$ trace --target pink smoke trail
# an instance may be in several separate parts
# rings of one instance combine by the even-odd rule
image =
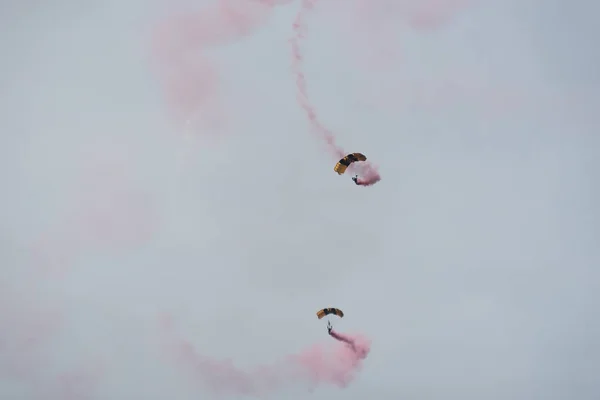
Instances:
[[[344,342],[350,345],[353,345],[353,341],[352,337],[339,333],[336,331],[332,329],[330,332],[330,335],[335,339],[339,341]]]
[[[301,43],[306,35],[306,15],[316,4],[318,0],[301,0],[301,7],[293,23],[294,35],[291,40],[292,52],[292,65],[294,73],[296,77],[297,91],[297,99],[301,107],[304,111],[314,131],[324,139],[329,149],[335,157],[340,158],[344,157],[347,153],[340,147],[336,143],[334,133],[323,125],[317,115],[316,110],[309,99],[307,88],[307,83],[305,75],[303,71],[303,57],[301,49]],[[353,172],[359,170],[363,176],[356,182],[363,186],[370,186],[378,182],[381,178],[376,167],[368,161],[359,167],[354,164],[348,169]]]
[[[61,212],[52,224],[36,238],[31,248],[32,265],[47,276],[62,277],[75,265],[79,258],[90,252],[101,252],[112,251],[125,252],[141,248],[153,238],[162,222],[156,206],[153,194],[137,181],[135,171],[126,149],[130,148],[130,143],[121,141],[108,144],[101,142],[90,143],[81,153],[82,161],[78,161],[77,176],[65,196]]]
[[[374,69],[397,74],[400,61],[401,44],[397,37],[398,29],[403,25],[407,26],[416,31],[425,31],[438,29],[449,22],[463,9],[474,0],[355,0],[352,7],[349,2],[348,6],[352,8],[348,19],[344,25],[345,30],[344,34],[347,38],[346,44],[350,47],[358,65],[368,69],[369,74],[374,75]]]
[[[154,31],[153,43],[153,52],[158,64],[158,71],[168,102],[178,119],[184,119],[187,127],[200,134],[213,133],[220,133],[230,116],[223,106],[224,101],[220,92],[220,73],[208,53],[211,48],[230,43],[249,35],[265,24],[273,8],[278,5],[286,4],[292,0],[218,0],[215,4],[193,13],[183,13],[166,19],[160,23]]]
[[[225,394],[259,396],[294,387],[303,387],[311,390],[322,385],[331,385],[343,388],[348,386],[362,367],[363,361],[368,355],[370,350],[370,340],[360,336],[343,335],[336,332],[334,337],[341,343],[331,346],[314,346],[294,355],[288,356],[275,364],[259,366],[248,370],[238,369],[231,360],[216,360],[199,354],[190,342],[180,338],[174,334],[171,321],[163,325],[168,355],[196,381],[216,394]]]
[[[96,390],[105,374],[103,362],[96,360],[89,360],[87,363],[76,369],[70,370],[60,374],[57,378],[55,388],[47,389],[56,393],[54,398],[64,400],[90,400],[98,398],[96,395]]]
[[[55,306],[51,307],[33,292],[27,293],[2,286],[0,290],[0,346],[0,376],[9,382],[17,383],[31,390],[29,396],[30,400],[81,400],[93,398],[94,390],[101,377],[101,371],[97,362],[54,375],[48,372],[53,361],[52,355],[50,351],[53,347],[53,342],[59,335],[66,316],[65,312]]]
[[[385,5],[382,10],[389,12],[398,11],[398,15],[404,15],[407,23],[415,30],[429,30],[438,29],[457,15],[457,13],[473,3],[473,0],[422,0],[418,1],[412,0],[385,0],[381,2]],[[367,0],[361,0],[366,7],[374,7],[377,2],[370,2]]]
[[[0,358],[0,374],[17,379],[28,379],[46,359],[44,351],[61,324],[63,316],[57,310],[49,309],[38,305],[40,299],[21,293],[15,293],[9,288],[3,288],[0,297]]]

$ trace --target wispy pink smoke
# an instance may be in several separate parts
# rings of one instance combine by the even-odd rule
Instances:
[[[472,0],[423,0],[419,1],[411,0],[385,0],[384,2],[389,6],[388,11],[393,11],[389,8],[395,8],[398,12],[394,15],[404,15],[408,24],[414,29],[419,30],[426,30],[437,29],[452,19],[457,13],[474,1]],[[368,4],[368,0],[361,0],[365,5]]]
[[[357,64],[365,69],[364,72],[373,78],[365,94],[361,96],[361,101],[377,107],[395,111],[405,109],[425,109],[435,112],[456,110],[468,103],[490,116],[505,116],[519,110],[526,104],[538,106],[549,99],[549,94],[539,95],[533,94],[529,88],[524,89],[520,84],[497,76],[491,80],[485,70],[478,70],[478,65],[471,65],[467,68],[445,71],[445,76],[430,77],[418,79],[409,79],[402,73],[403,65],[401,64],[402,40],[398,35],[398,30],[404,27],[421,34],[426,34],[442,29],[460,16],[460,13],[477,4],[478,0],[355,0],[349,18],[344,25],[343,35],[356,58]]]
[[[37,268],[51,275],[61,276],[69,270],[78,257],[90,251],[121,251],[142,246],[150,240],[156,232],[160,220],[155,208],[152,195],[136,183],[126,156],[112,149],[96,144],[94,155],[97,159],[89,159],[79,164],[80,174],[74,184],[71,192],[65,201],[67,210],[62,217],[37,239],[32,248],[32,258]]]
[[[64,316],[56,310],[48,308],[46,304],[41,304],[37,296],[23,290],[17,291],[10,287],[6,286],[0,288],[0,374],[21,379],[28,379],[46,359],[43,351],[61,324]]]
[[[34,292],[15,291],[9,287],[0,287],[0,376],[10,381],[20,383],[31,391],[29,398],[33,400],[79,400],[94,399],[93,394],[102,374],[97,362],[92,363],[86,360],[81,367],[64,371],[57,375],[48,372],[53,362],[52,355],[53,342],[59,334],[65,318],[64,311],[50,307]]]
[[[307,34],[306,19],[307,13],[317,4],[318,0],[301,0],[301,7],[293,23],[294,35],[291,40],[292,50],[292,63],[294,72],[296,77],[297,91],[297,100],[304,111],[313,129],[325,142],[328,148],[336,158],[340,159],[348,153],[337,145],[334,133],[330,130],[320,121],[315,108],[308,96],[306,75],[303,70],[303,56],[301,48],[301,43]],[[359,169],[362,175],[358,183],[364,186],[369,186],[378,182],[381,178],[376,167],[368,161],[359,167],[357,164],[352,164],[348,170],[353,173]]]
[[[97,361],[91,361],[77,369],[67,371],[61,374],[57,378],[57,386],[51,389],[56,393],[54,398],[62,400],[90,400],[99,398],[95,394],[97,386],[99,386],[99,382],[103,377],[105,373],[103,364]]]
[[[312,350],[306,351],[295,357],[312,376],[312,384],[319,384],[326,383],[333,384],[340,387],[346,387],[354,378],[356,373],[362,365],[362,361],[368,356],[370,349],[370,341],[364,337],[356,335],[350,335],[342,334],[333,330],[329,333],[333,338],[342,343],[342,345],[335,345],[331,353],[322,354],[323,349],[315,346]]]
[[[255,31],[266,22],[273,8],[278,5],[287,3],[292,0],[217,0],[215,4],[194,12],[185,12],[168,18],[158,25],[154,32],[153,51],[158,63],[158,70],[168,102],[176,117],[192,125],[191,129],[194,133],[214,135],[221,132],[231,114],[224,105],[224,100],[221,96],[219,71],[208,52],[212,48],[230,43],[249,35]]]
[[[464,8],[475,0],[356,0],[352,2],[347,2],[347,6],[350,10],[350,18],[343,24],[345,29],[344,33],[345,43],[356,57],[358,64],[368,68],[367,73],[373,76],[382,70],[387,69],[389,73],[397,74],[402,51],[402,44],[398,37],[398,30],[405,26],[416,31],[430,31],[441,27],[450,21]]]
[[[177,336],[173,329],[172,321],[169,321],[162,326],[167,351],[169,356],[198,383],[217,394],[226,394],[260,396],[288,388],[299,388],[312,389],[325,385],[344,387],[351,383],[362,366],[363,360],[368,356],[370,349],[370,341],[364,337],[344,335],[332,331],[332,337],[339,341],[328,346],[315,345],[297,354],[288,356],[271,365],[264,365],[245,370],[236,367],[232,361],[216,360],[199,353],[190,342]],[[244,340],[243,335],[238,340]]]

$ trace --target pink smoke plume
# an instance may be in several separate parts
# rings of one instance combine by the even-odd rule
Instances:
[[[301,48],[301,43],[305,37],[307,32],[306,23],[306,14],[317,4],[317,0],[301,0],[301,7],[293,23],[294,35],[291,40],[292,52],[292,66],[296,77],[297,93],[297,100],[304,111],[314,131],[322,138],[333,155],[339,159],[345,156],[348,153],[336,144],[334,133],[330,130],[322,123],[317,115],[316,109],[309,99],[307,88],[307,81],[303,69],[303,56]],[[370,186],[381,180],[378,169],[368,161],[359,166],[352,164],[349,169],[352,172],[360,171],[362,175],[357,184],[364,186]]]
[[[50,307],[34,292],[12,289],[8,286],[0,286],[0,362],[0,375],[7,381],[20,384],[31,391],[28,398],[32,400],[77,400],[92,399],[95,389],[103,375],[102,364],[97,360],[84,360],[81,365],[58,373],[48,372],[54,360],[52,356],[53,342],[59,335],[66,317],[64,310],[55,307]]]
[[[449,23],[458,13],[474,0],[355,0],[347,21],[343,24],[345,30],[343,34],[346,40],[342,45],[348,45],[356,59],[357,64],[367,69],[366,73],[374,75],[375,70],[397,74],[401,59],[402,45],[398,39],[397,31],[400,26],[407,26],[415,31],[424,32],[440,28]],[[393,106],[397,106],[396,102],[391,102]]]
[[[31,250],[32,261],[38,269],[52,276],[63,276],[75,263],[80,256],[92,251],[126,251],[138,248],[149,242],[157,231],[160,221],[151,193],[139,186],[130,170],[126,156],[110,147],[106,148],[96,144],[94,158],[90,157],[79,165],[79,174],[67,199],[68,212],[61,215],[59,219],[37,238]]]
[[[154,32],[153,43],[153,52],[158,64],[158,71],[169,104],[176,118],[184,120],[187,128],[198,134],[219,133],[224,129],[227,120],[230,116],[224,106],[224,100],[219,92],[220,78],[218,70],[208,52],[211,48],[233,42],[249,35],[265,24],[274,6],[288,3],[293,0],[217,0],[217,3],[195,12],[185,12],[168,18],[158,25]]]
[[[163,322],[162,327],[169,358],[174,359],[178,366],[185,370],[197,382],[217,394],[260,396],[288,388],[301,387],[311,390],[324,385],[331,385],[343,388],[349,385],[361,368],[364,360],[370,352],[370,341],[363,336],[345,335],[332,331],[330,335],[339,342],[329,346],[315,345],[297,354],[288,356],[271,365],[263,365],[247,370],[241,370],[228,360],[216,360],[200,354],[189,341],[180,338],[174,333],[172,321],[168,319]]]

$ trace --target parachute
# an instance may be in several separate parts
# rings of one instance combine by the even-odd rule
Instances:
[[[336,172],[340,175],[344,174],[347,168],[353,163],[359,161],[365,161],[367,160],[366,156],[360,153],[352,153],[347,155],[343,158],[335,165],[334,170]]]
[[[341,318],[345,315],[344,314],[342,310],[335,308],[326,308],[319,310],[317,313],[318,318],[321,319],[328,315],[332,315],[330,314],[336,315]]]

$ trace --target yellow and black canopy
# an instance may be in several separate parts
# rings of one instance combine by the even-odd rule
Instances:
[[[344,174],[347,168],[353,163],[359,161],[365,161],[367,160],[366,156],[360,153],[351,153],[346,156],[340,160],[338,162],[334,167],[334,171],[340,175]]]
[[[336,315],[341,318],[345,315],[344,314],[342,310],[335,308],[326,308],[319,310],[317,313],[318,318],[321,319],[326,316],[331,314]]]

